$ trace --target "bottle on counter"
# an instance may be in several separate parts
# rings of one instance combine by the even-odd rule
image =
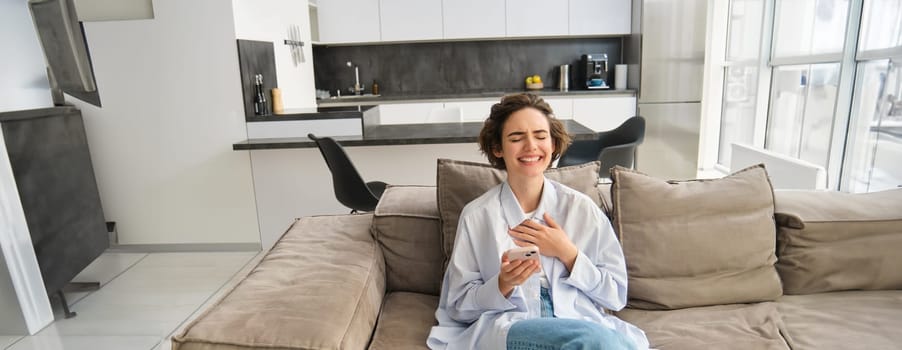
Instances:
[[[254,105],[255,115],[266,115],[268,114],[266,97],[264,92],[263,83],[263,78],[262,74],[256,74],[255,77],[255,88]]]
[[[380,90],[379,89],[379,85],[376,80],[373,80],[372,87],[372,94],[374,95],[378,95]]]

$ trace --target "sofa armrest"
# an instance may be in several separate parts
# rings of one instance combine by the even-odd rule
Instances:
[[[266,255],[259,264],[217,302],[172,338],[174,350],[213,349],[365,349],[370,341],[385,293],[385,267],[382,253],[369,232],[373,215],[341,215],[300,218]]]

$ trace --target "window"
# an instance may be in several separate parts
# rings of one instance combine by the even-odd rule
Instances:
[[[829,174],[828,182],[831,188],[852,192],[869,192],[902,187],[902,0],[731,0],[728,14],[721,111],[718,137],[717,165],[728,166],[730,158],[729,149],[732,143],[763,145],[768,150],[824,166]]]
[[[774,22],[774,38],[773,57],[786,57],[824,55],[832,55],[837,61],[843,49],[846,23],[848,18],[849,0],[777,0]]]
[[[847,158],[847,175],[846,188],[851,192],[869,192],[883,190],[902,186],[902,100],[899,96],[902,91],[902,76],[899,64],[887,59],[869,61],[859,65],[859,78],[855,90],[855,100],[853,112],[857,116],[856,121],[850,128],[849,154]]]
[[[836,63],[823,64],[780,66],[775,68],[773,73],[770,103],[770,115],[767,126],[766,141],[766,148],[776,152],[827,167],[833,122],[834,108],[836,104],[840,65]]]
[[[848,19],[849,0],[778,0],[775,7],[773,37],[774,37],[771,62],[773,69],[765,148],[792,157],[802,159],[828,168],[830,147],[839,82],[840,64]]]
[[[853,101],[843,169],[843,189],[852,192],[867,192],[878,191],[902,186],[902,97],[902,16],[902,4],[897,0],[867,1],[862,12],[862,20],[856,57],[858,64],[857,76],[853,94]]]
[[[764,11],[764,0],[733,0],[730,5],[728,24],[728,35],[725,59],[727,64],[724,68],[723,102],[721,114],[720,134],[717,163],[729,166],[732,143],[752,144],[756,111],[761,39]]]

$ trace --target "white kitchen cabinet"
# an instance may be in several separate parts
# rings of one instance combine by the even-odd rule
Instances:
[[[325,119],[303,120],[277,121],[258,122],[246,123],[248,138],[252,139],[267,138],[278,138],[305,137],[310,133],[323,136],[341,136],[362,135],[362,128],[360,119],[354,118],[348,118],[344,119]]]
[[[627,119],[636,115],[636,98],[633,96],[607,96],[603,97],[589,97],[585,98],[575,97],[573,99],[572,111],[574,120],[597,132],[600,131],[606,131],[615,128],[621,124]]]
[[[501,99],[492,99],[494,100],[477,101],[448,102],[444,103],[445,108],[461,108],[461,120],[464,122],[483,122],[488,118],[492,106]]]
[[[438,40],[442,39],[442,0],[381,0],[380,12],[381,16],[381,41]]]
[[[631,30],[631,0],[569,0],[569,35],[620,35],[629,34]]]
[[[330,0],[326,1],[318,1],[317,12],[319,42],[324,43],[350,43],[377,42],[381,40],[380,29],[379,0]]]
[[[459,39],[501,37],[506,36],[505,19],[505,0],[442,0],[444,39]]]
[[[549,104],[557,119],[573,119],[572,98],[554,97],[543,98]]]
[[[425,123],[429,122],[430,117],[433,113],[444,109],[444,103],[440,102],[429,102],[425,103],[407,103],[381,104],[373,108],[378,108],[378,118],[374,124],[386,125],[393,124],[412,124]],[[369,124],[366,120],[365,123]]]
[[[506,32],[508,37],[553,36],[563,36],[568,35],[569,30],[568,19],[568,2],[556,0],[506,0]]]

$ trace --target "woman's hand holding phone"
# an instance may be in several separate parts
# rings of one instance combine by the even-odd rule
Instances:
[[[571,272],[579,251],[564,231],[548,213],[544,213],[544,219],[547,225],[528,219],[523,222],[519,225],[510,229],[508,233],[514,240],[515,245],[522,246],[533,245],[540,247],[545,256],[557,258],[563,262],[569,271]]]
[[[519,247],[508,250],[502,255],[498,283],[499,290],[504,297],[509,297],[515,287],[522,284],[528,280],[530,276],[540,271],[539,254],[538,248],[534,246]]]

